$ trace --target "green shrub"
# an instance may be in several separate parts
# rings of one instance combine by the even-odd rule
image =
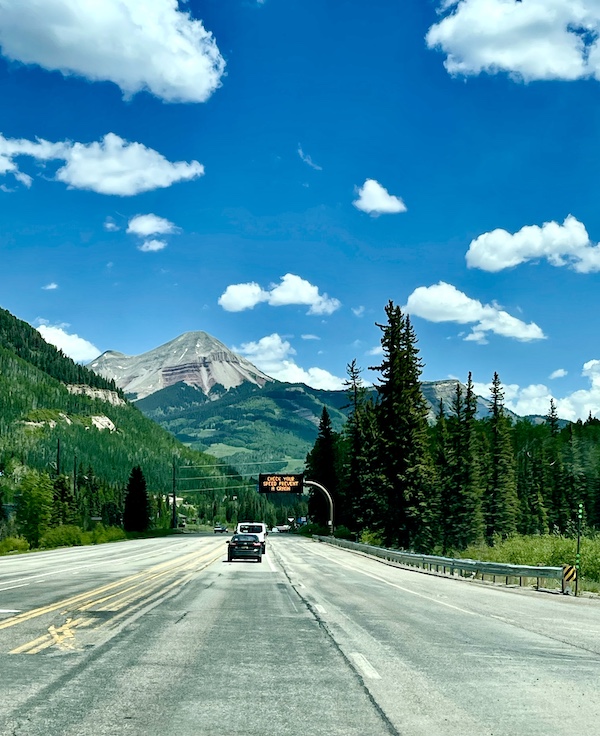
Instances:
[[[335,529],[334,533],[334,537],[340,539],[351,541],[356,541],[356,537],[357,535],[346,527],[342,525]]]
[[[40,540],[40,547],[48,549],[53,549],[58,547],[79,546],[91,542],[86,542],[85,538],[85,534],[79,527],[72,525],[63,525],[47,530]]]
[[[309,523],[300,527],[298,533],[304,536],[311,536],[315,535],[322,536],[329,536],[329,531],[327,527],[323,526],[313,523]]]
[[[25,552],[29,550],[30,546],[26,539],[19,537],[8,537],[0,541],[0,555],[5,555],[14,552]]]
[[[374,546],[383,546],[383,539],[380,533],[372,531],[367,529],[361,532],[359,540],[361,543]]]
[[[560,566],[566,564],[575,564],[576,546],[576,539],[556,535],[516,535],[505,540],[497,539],[492,547],[484,544],[471,546],[455,555],[464,558],[468,558],[485,561],[536,566]],[[581,538],[581,577],[600,582],[600,536]]]

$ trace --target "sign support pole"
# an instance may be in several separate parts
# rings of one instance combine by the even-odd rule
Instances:
[[[328,502],[329,506],[329,517],[328,524],[330,535],[333,536],[334,529],[333,525],[334,517],[334,511],[333,500],[331,495],[327,489],[322,485],[314,481],[309,481],[305,480],[303,485],[317,488],[326,498]]]

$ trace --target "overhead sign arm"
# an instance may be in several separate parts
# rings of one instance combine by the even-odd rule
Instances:
[[[318,482],[305,480],[303,485],[317,488],[325,496],[328,502],[329,506],[329,517],[328,524],[331,536],[333,534],[333,527],[334,513],[333,500],[331,495],[327,489],[322,485]]]

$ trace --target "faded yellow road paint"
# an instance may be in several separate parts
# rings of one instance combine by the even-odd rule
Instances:
[[[104,597],[90,601],[76,610],[82,611],[94,608],[99,611],[113,610],[121,612],[93,628],[97,630],[117,625],[145,606],[165,596],[175,588],[186,584],[194,575],[212,564],[223,556],[220,551],[216,556],[213,549],[211,553],[202,554],[192,553],[172,561],[169,568],[155,572],[159,568],[168,563],[162,563],[148,570],[145,578],[137,580],[135,584]],[[82,617],[73,620],[69,618],[61,627],[49,626],[47,633],[11,650],[9,654],[35,654],[54,646],[64,650],[75,650],[75,636],[73,629],[93,626],[96,620],[91,617]],[[30,612],[39,615],[65,606],[68,602],[83,596],[76,597]],[[165,586],[164,578],[176,573],[180,576]],[[113,598],[118,599],[110,606],[96,607],[101,603]],[[107,585],[85,594],[89,597],[105,590]],[[121,584],[125,584],[135,578],[139,578],[142,573],[121,580]],[[17,624],[30,618],[14,617],[22,619],[13,623]],[[69,610],[64,610],[62,614],[67,614]]]
[[[37,617],[63,609],[67,612],[74,609],[78,604],[83,603],[91,597],[101,595],[108,591],[117,589],[134,581],[141,581],[159,573],[159,571],[172,572],[185,565],[193,559],[197,560],[199,556],[198,552],[192,552],[164,563],[160,563],[148,569],[100,587],[48,605],[11,617],[0,622],[0,630],[8,628],[30,620]]]

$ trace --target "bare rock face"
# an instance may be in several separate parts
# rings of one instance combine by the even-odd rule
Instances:
[[[107,379],[113,379],[119,388],[139,399],[179,382],[183,382],[198,389],[207,395],[216,385],[226,390],[246,382],[261,386],[272,379],[244,358],[234,353],[218,340],[204,332],[187,332],[164,345],[137,356],[128,356],[115,351],[107,351],[86,366]]]

